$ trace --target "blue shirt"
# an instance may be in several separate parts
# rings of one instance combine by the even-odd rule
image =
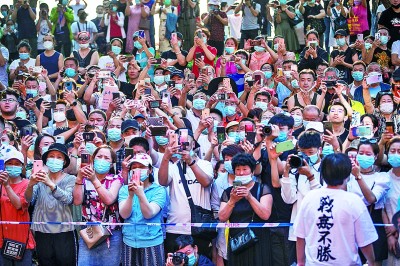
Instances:
[[[0,46],[0,51],[2,55],[6,61],[6,63],[4,66],[0,67],[0,82],[6,87],[8,87],[8,77],[7,70],[8,68],[9,52],[7,48],[1,45]]]
[[[150,247],[162,244],[164,240],[161,226],[133,225],[127,225],[122,227],[123,241],[126,245],[135,248],[143,248]],[[162,218],[162,213],[161,209],[152,219],[145,219],[140,208],[139,198],[135,194],[133,198],[132,214],[124,221],[128,223],[160,223]],[[167,194],[165,188],[157,184],[154,183],[143,191],[149,203],[156,203],[162,210],[166,203]],[[124,185],[119,191],[118,199],[119,203],[128,198],[129,194],[127,185]]]
[[[31,18],[29,14],[29,8],[26,9],[22,7],[18,9],[17,14],[18,31],[19,35],[19,39],[30,38],[38,37],[37,36],[37,32],[35,24],[35,21]],[[32,8],[33,13],[37,14],[36,13],[36,9]]]
[[[278,107],[281,107],[283,103],[284,99],[285,99],[290,96],[291,92],[291,90],[286,87],[286,86],[279,82],[276,88],[276,92],[278,100]]]
[[[136,60],[138,64],[142,69],[147,66],[148,57],[147,56],[145,51],[143,50],[141,53],[138,51],[135,56],[135,60]],[[148,75],[149,75],[152,80],[154,76],[154,66],[151,66],[148,70]],[[155,51],[153,47],[150,47],[148,48],[150,52],[153,56],[154,58],[155,54]]]
[[[377,91],[370,90],[371,96],[372,98],[376,97],[376,94],[380,91],[390,91],[391,89],[391,85],[381,82],[378,88],[381,88]],[[361,102],[363,105],[365,104],[363,96],[363,88],[364,87],[360,86],[355,90],[354,95],[354,100]]]
[[[235,74],[229,74],[228,77],[233,79],[235,82],[237,86],[238,94],[238,96],[240,92],[244,91],[244,86],[245,80],[244,78],[245,74],[233,73]]]

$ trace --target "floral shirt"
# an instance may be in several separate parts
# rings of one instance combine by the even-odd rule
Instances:
[[[86,179],[84,181],[84,196],[82,206],[82,221],[93,221],[91,222],[100,221],[114,223],[118,223],[122,221],[121,220],[119,214],[118,203],[117,199],[112,205],[107,206],[102,202],[96,190],[90,180]],[[110,174],[105,177],[101,182],[102,186],[109,190],[114,182],[119,182],[123,185],[123,178],[119,175],[114,175]],[[110,228],[114,230],[119,229],[121,226],[111,226]]]

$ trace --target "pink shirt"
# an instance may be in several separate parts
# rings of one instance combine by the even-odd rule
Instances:
[[[235,63],[233,62],[228,62],[230,61],[226,62],[226,75],[234,74],[237,73],[237,69]],[[216,65],[216,69],[221,68],[221,57],[217,59]]]
[[[354,16],[358,17],[358,20],[360,24],[361,30],[360,32],[355,32],[357,33],[361,33],[365,31],[369,30],[368,24],[367,13],[367,8],[363,6],[360,3],[360,5],[352,7],[352,10],[354,14]]]
[[[257,53],[255,52],[251,54],[249,68],[253,71],[260,70],[262,65],[266,63],[272,63],[272,58],[268,52]]]

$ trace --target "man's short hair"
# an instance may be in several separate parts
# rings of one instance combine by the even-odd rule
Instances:
[[[345,116],[347,116],[347,110],[345,106],[340,102],[333,102],[332,105],[331,104],[328,108],[328,113],[329,113],[332,107],[335,106],[339,106],[343,107]]]
[[[182,235],[175,239],[174,244],[174,249],[172,250],[176,251],[181,249],[189,245],[193,247],[195,246],[193,237],[190,235]]]
[[[243,153],[245,152],[243,148],[240,146],[236,144],[232,144],[230,145],[229,145],[222,150],[222,157],[225,158],[225,156],[229,156],[233,157],[237,154],[239,153]]]
[[[149,152],[150,148],[148,141],[145,138],[141,137],[135,137],[131,139],[129,143],[129,147],[138,146],[140,146],[144,148],[146,152]]]
[[[321,146],[321,137],[320,133],[313,131],[304,131],[299,135],[297,144],[299,148],[303,149],[316,148],[320,148]]]
[[[269,123],[274,125],[281,126],[288,126],[289,129],[292,129],[294,125],[294,118],[289,115],[283,114],[284,113],[280,113],[275,115],[269,120]]]
[[[299,76],[299,80],[302,74],[303,75],[307,74],[312,75],[312,76],[315,82],[316,78],[316,76],[314,71],[310,69],[304,69],[300,71]]]
[[[334,153],[324,157],[321,164],[321,178],[329,185],[333,186],[342,185],[345,179],[349,177],[351,173],[352,167],[351,161],[347,155],[342,153]]]

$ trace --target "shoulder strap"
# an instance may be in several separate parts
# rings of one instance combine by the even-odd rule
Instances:
[[[258,185],[256,197],[257,201],[260,201],[261,195],[261,187],[263,187],[263,184],[259,183],[255,183]],[[253,208],[253,213],[251,222],[253,222],[255,213],[254,209]]]
[[[331,8],[332,12],[334,13],[335,17],[338,17],[338,15],[336,11],[336,10],[335,6],[334,8]]]
[[[75,22],[77,23],[78,29],[78,33],[81,32],[80,25],[79,26],[79,21]]]
[[[187,183],[186,179],[183,173],[183,169],[180,162],[177,163],[177,165],[179,170],[180,178],[181,176],[181,181],[183,185],[185,192],[186,195],[189,203],[190,208],[192,213],[194,212],[195,206],[189,189]]]

